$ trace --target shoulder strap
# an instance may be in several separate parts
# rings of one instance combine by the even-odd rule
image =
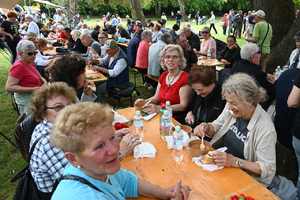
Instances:
[[[264,42],[268,34],[269,30],[269,23],[267,23],[268,28],[267,26],[267,32],[265,37],[261,45],[261,49],[262,47]]]
[[[53,194],[56,189],[58,185],[61,180],[72,180],[80,182],[87,185],[93,189],[103,193],[101,190],[87,180],[81,177],[74,175],[65,175],[63,176],[55,182],[54,186],[53,187],[52,192]]]
[[[39,138],[36,139],[31,148],[29,154],[29,163],[31,158],[31,157],[37,143],[44,137],[48,135],[49,134],[44,135],[43,133]]]

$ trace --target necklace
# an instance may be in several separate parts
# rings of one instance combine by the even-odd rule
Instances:
[[[168,75],[168,83],[169,81],[168,87],[170,87],[170,86],[179,73],[181,71],[179,70],[175,77],[170,81],[169,78],[170,80],[170,72]]]
[[[106,183],[108,184],[109,182],[109,176],[107,174],[107,178],[105,182]]]

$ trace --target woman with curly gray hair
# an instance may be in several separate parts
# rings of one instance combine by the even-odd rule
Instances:
[[[183,71],[186,66],[186,60],[185,60],[182,48],[178,45],[166,45],[160,53],[160,57],[159,59],[161,66],[165,71],[160,77],[156,92],[154,96],[150,98],[145,100],[141,99],[137,99],[136,102],[148,101],[151,100],[151,104],[146,105],[143,111],[149,113],[159,113],[161,106],[156,104],[162,103],[162,105],[166,103],[166,101],[170,101],[173,113],[173,117],[180,122],[184,122],[185,117],[189,99],[192,89],[191,87],[187,85],[188,73]]]
[[[212,154],[213,161],[219,166],[240,168],[246,171],[256,180],[266,187],[269,187],[275,175],[276,169],[276,155],[275,151],[276,139],[276,134],[273,122],[268,114],[264,110],[259,103],[265,101],[266,97],[266,91],[256,83],[255,79],[248,75],[243,73],[238,73],[229,77],[229,79],[222,85],[222,94],[227,102],[223,111],[219,117],[211,123],[202,123],[194,129],[194,133],[201,137],[207,136],[212,137],[211,143],[215,149],[225,145],[228,149],[224,152],[216,151]]]

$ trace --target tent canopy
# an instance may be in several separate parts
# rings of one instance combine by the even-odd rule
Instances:
[[[12,9],[15,5],[19,3],[20,0],[1,0],[0,2],[0,6],[1,8]],[[48,2],[50,1],[40,0],[32,0],[40,3],[42,3],[50,5],[57,7],[59,7],[64,8],[64,7]]]

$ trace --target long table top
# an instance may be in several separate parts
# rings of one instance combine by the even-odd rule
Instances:
[[[172,151],[167,148],[166,142],[162,141],[159,132],[159,114],[158,114],[149,121],[144,121],[144,141],[149,142],[155,146],[157,152],[155,158],[139,158],[136,162],[133,154],[125,158],[121,163],[121,167],[136,174],[140,178],[151,183],[159,186],[163,188],[168,188],[176,183],[177,179],[181,179],[183,184],[188,184],[192,189],[189,199],[191,200],[198,199],[216,200],[217,199],[230,199],[230,196],[242,194],[258,199],[279,199],[279,198],[242,170],[237,168],[225,168],[212,172],[205,171],[194,163],[188,154],[188,150],[184,148],[183,162],[177,163],[173,160]],[[135,112],[135,108],[127,108],[125,109],[117,110],[118,113],[124,116],[128,119],[133,119]],[[137,199],[151,199],[146,197],[140,197]],[[173,119],[173,124],[178,125],[177,121]],[[130,127],[133,132],[133,124]]]
[[[196,64],[200,65],[202,64],[212,67],[225,65],[226,64],[222,62],[217,59],[213,58],[209,60],[203,57],[198,57],[198,63]]]
[[[86,65],[86,66],[85,70],[86,68],[85,74],[88,81],[97,82],[106,82],[107,80],[107,78],[101,73],[97,71],[97,73],[87,73],[87,70],[91,70],[90,65]]]

